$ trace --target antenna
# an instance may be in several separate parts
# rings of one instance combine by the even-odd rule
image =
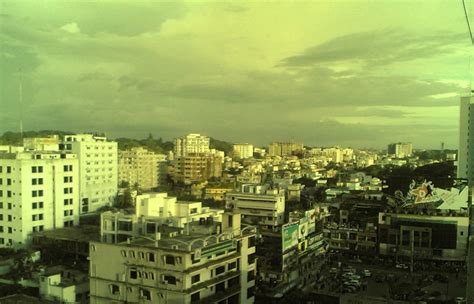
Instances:
[[[19,98],[20,116],[20,134],[22,143],[23,145],[23,93],[22,74],[22,70],[20,66],[19,71]]]

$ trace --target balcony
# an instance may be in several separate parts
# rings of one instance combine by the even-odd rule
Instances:
[[[241,288],[240,284],[227,288],[225,291],[215,293],[215,294],[205,298],[198,302],[196,303],[204,304],[213,303],[217,303],[236,294],[240,293],[241,289]]]
[[[240,271],[234,270],[221,275],[217,276],[209,280],[201,282],[185,290],[186,293],[193,293],[198,290],[205,288],[209,288],[213,285],[220,283],[233,278],[235,277],[239,277],[240,275]]]

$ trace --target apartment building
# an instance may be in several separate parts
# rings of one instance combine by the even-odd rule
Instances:
[[[106,137],[101,137],[90,134],[80,134],[76,135],[66,135],[63,141],[60,145],[60,149],[69,152],[76,154],[79,160],[79,186],[80,214],[94,212],[101,207],[111,205],[117,193],[118,180],[117,143],[108,141]]]
[[[24,151],[22,147],[10,148],[8,152],[0,152],[0,247],[11,247],[18,248],[23,247],[31,242],[31,236],[33,232],[53,229],[77,225],[79,220],[79,163],[75,154],[46,151]]]
[[[223,213],[219,215],[220,221],[209,220],[201,216],[199,220],[186,222],[185,227],[171,226],[161,221],[160,210],[153,201],[157,197],[147,197],[137,204],[137,213],[144,214],[143,221],[147,222],[147,228],[151,226],[149,221],[154,223],[153,229],[135,229],[127,238],[114,242],[90,242],[90,303],[97,303],[198,303],[254,303],[256,269],[255,242],[256,232],[255,227],[240,225],[240,214]],[[159,194],[163,208],[169,205],[191,216],[197,205],[191,204],[179,204],[172,198]],[[105,236],[109,234],[108,226],[105,222],[111,218],[103,215],[101,228],[108,230],[101,233]],[[163,209],[161,215],[170,212]]]
[[[165,224],[172,227],[184,228],[188,223],[195,222],[221,222],[224,211],[219,209],[212,209],[208,207],[202,207],[202,202],[177,201],[177,197],[170,197],[165,193],[147,193],[137,196],[136,201],[135,213],[127,213],[124,211],[108,211],[101,214],[101,239],[103,242],[114,243],[126,241],[130,237],[140,234],[140,231],[146,233],[155,233],[160,225]]]
[[[188,156],[176,157],[170,168],[170,175],[174,182],[180,182],[188,184],[202,182],[214,177],[222,177],[222,158],[218,156],[214,156],[209,154],[204,154],[189,154]]]
[[[293,153],[302,152],[303,150],[303,144],[301,143],[285,142],[274,142],[269,145],[269,155],[272,156],[287,156],[295,154]]]
[[[141,147],[137,147],[129,150],[119,151],[118,156],[118,179],[119,183],[126,182],[131,186],[137,184],[142,190],[149,190],[158,187],[163,180],[164,170],[165,169],[163,165],[166,160],[166,156],[162,154],[158,154]]]
[[[249,224],[255,225],[259,225],[260,229],[265,230],[275,231],[284,223],[285,201],[285,192],[281,189],[275,189],[271,188],[267,185],[242,185],[241,192],[232,191],[226,193],[226,208],[240,212],[242,215],[242,221]]]
[[[233,147],[233,153],[234,155],[243,159],[249,158],[253,157],[253,153],[254,147],[252,144],[244,143],[242,144],[234,144]]]
[[[189,134],[184,136],[176,138],[174,141],[174,157],[181,157],[186,156],[190,154],[203,153],[209,153],[210,151],[209,144],[210,146],[210,138],[206,136],[198,134]]]
[[[391,155],[395,156],[397,158],[403,158],[408,157],[412,155],[413,151],[412,143],[393,143],[388,145],[388,154]]]

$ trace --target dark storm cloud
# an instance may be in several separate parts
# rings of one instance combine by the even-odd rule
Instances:
[[[401,62],[427,58],[452,53],[461,46],[465,45],[466,35],[462,33],[439,32],[432,34],[415,34],[399,30],[390,29],[392,30],[383,30],[350,34],[335,38],[328,41],[305,50],[302,54],[286,58],[282,60],[281,65],[289,67],[301,67],[341,61],[352,61],[361,62],[369,68]]]

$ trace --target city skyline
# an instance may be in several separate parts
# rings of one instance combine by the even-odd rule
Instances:
[[[23,118],[25,130],[61,129],[76,132],[94,129],[111,137],[145,138],[150,133],[170,140],[183,134],[198,133],[233,142],[247,142],[262,146],[274,141],[294,141],[313,146],[342,146],[383,148],[392,141],[412,142],[415,148],[438,148],[443,141],[447,149],[458,147],[459,97],[469,90],[469,39],[461,4],[441,1],[374,2],[256,3],[231,2],[226,4],[185,2],[167,3],[131,3],[123,2],[69,3],[49,1],[40,3],[26,2],[3,2],[0,32],[3,42],[0,103],[0,131],[19,131],[19,68],[23,85]]]

